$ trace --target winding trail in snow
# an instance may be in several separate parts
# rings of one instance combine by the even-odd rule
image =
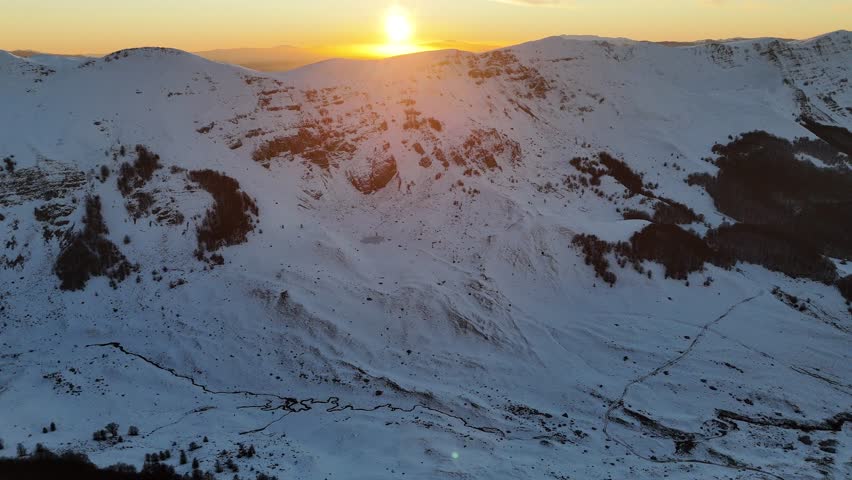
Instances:
[[[313,410],[315,406],[329,406],[324,410],[329,413],[334,413],[346,411],[367,412],[374,412],[380,410],[387,410],[394,412],[412,413],[416,410],[423,410],[460,421],[464,427],[505,438],[505,434],[500,428],[473,425],[465,418],[440,409],[421,404],[416,404],[408,408],[396,406],[390,403],[378,405],[371,407],[357,407],[351,404],[342,405],[339,397],[332,396],[325,400],[312,398],[300,399],[269,393],[254,392],[247,390],[214,390],[203,384],[196,381],[193,377],[181,373],[170,367],[165,366],[147,356],[128,350],[120,342],[109,342],[97,344],[90,344],[85,347],[107,347],[115,349],[126,355],[137,358],[154,367],[169,373],[173,376],[187,381],[209,394],[218,395],[239,395],[257,397],[268,397],[267,403],[261,406],[247,406],[239,408],[258,408],[265,411],[284,410],[285,414],[264,426],[256,429],[240,432],[242,434],[259,433],[288,415]],[[275,405],[271,399],[276,399],[282,403]]]
[[[684,351],[652,370],[632,380],[624,386],[620,396],[615,400],[611,402],[605,413],[602,431],[607,438],[619,444],[632,454],[647,461],[660,464],[675,464],[679,463],[702,464],[724,468],[757,473],[780,480],[785,480],[781,476],[764,470],[739,463],[718,463],[707,460],[695,459],[683,459],[650,457],[640,454],[632,445],[609,432],[609,426],[615,411],[623,407],[625,399],[632,387],[643,382],[652,377],[675,365],[688,356],[710,329],[728,316],[739,307],[756,299],[766,292],[761,292],[744,299],[732,305],[722,314],[702,326],[689,345]]]

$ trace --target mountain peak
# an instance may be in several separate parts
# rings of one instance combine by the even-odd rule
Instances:
[[[123,58],[137,57],[150,58],[170,56],[192,56],[192,54],[183,50],[166,47],[136,47],[132,48],[122,49],[103,56],[102,59],[107,61],[116,60]]]

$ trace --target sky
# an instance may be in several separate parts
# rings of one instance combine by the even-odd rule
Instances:
[[[267,47],[286,45],[323,50],[340,56],[389,55],[430,43],[450,41],[493,46],[505,46],[559,34],[594,35],[656,41],[685,41],[711,38],[762,37],[806,38],[840,29],[852,29],[852,0],[153,0],[137,1],[115,0],[0,0],[0,50],[29,49],[44,52],[70,54],[107,53],[124,48],[143,46],[165,46],[191,51],[245,47]],[[403,16],[412,34],[403,40],[390,41],[386,26],[389,11]],[[383,48],[391,43],[404,43],[403,48]]]

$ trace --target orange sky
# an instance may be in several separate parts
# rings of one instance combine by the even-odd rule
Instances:
[[[152,45],[167,46],[192,51],[240,47],[266,47],[285,44],[313,48],[343,56],[353,56],[368,51],[376,55],[397,53],[406,49],[379,47],[388,43],[384,22],[390,8],[404,13],[414,30],[406,45],[415,47],[424,43],[449,40],[485,45],[507,45],[559,34],[594,34],[604,36],[622,36],[640,40],[690,40],[712,38],[772,36],[804,38],[839,29],[852,29],[852,0],[396,0],[147,0],[139,3],[115,0],[0,0],[0,50],[30,49],[55,53],[104,53],[123,48]]]

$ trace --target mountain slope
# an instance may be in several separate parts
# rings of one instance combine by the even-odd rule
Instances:
[[[823,266],[824,278],[740,249],[725,259],[725,221],[755,228],[720,194],[743,153],[781,150],[812,175],[828,172],[841,186],[824,189],[816,207],[785,189],[757,198],[776,231],[758,242],[786,247],[787,209],[813,208],[820,216],[848,204],[848,156],[840,151],[850,122],[850,33],[838,32],[806,41],[757,40],[675,47],[617,39],[555,37],[483,54],[443,51],[369,62],[333,60],[281,74],[263,74],[168,49],[129,49],[70,68],[52,69],[9,54],[0,54],[0,157],[8,160],[0,185],[2,224],[0,402],[0,435],[8,447],[19,442],[83,451],[100,464],[141,463],[145,453],[202,446],[190,452],[206,471],[232,457],[245,475],[251,468],[283,478],[434,478],[840,478],[849,474],[849,312],[838,280],[852,273],[842,238],[802,261]],[[138,426],[142,435],[96,441],[90,435],[110,421]],[[237,443],[254,444],[258,456],[238,456]],[[671,258],[692,260],[682,276]],[[645,249],[641,232],[659,239]],[[57,432],[38,433],[54,420]],[[740,136],[758,129],[772,136]]]

